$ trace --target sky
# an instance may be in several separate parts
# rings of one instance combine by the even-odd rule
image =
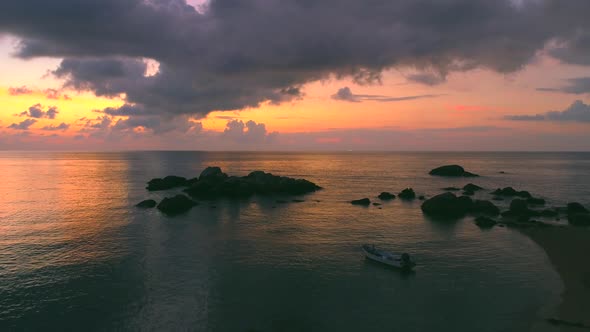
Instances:
[[[282,0],[28,0],[4,0],[0,2],[0,150],[66,150],[87,151],[136,150],[395,151],[590,151],[590,19],[590,2],[586,0]]]

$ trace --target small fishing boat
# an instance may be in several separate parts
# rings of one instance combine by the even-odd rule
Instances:
[[[398,254],[376,249],[374,245],[370,245],[364,244],[362,248],[367,258],[390,266],[405,270],[410,270],[417,264],[411,260],[410,255],[406,253]]]

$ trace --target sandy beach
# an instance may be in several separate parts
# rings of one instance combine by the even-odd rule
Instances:
[[[590,249],[590,229],[573,227],[560,227],[558,228],[539,228],[523,229],[522,232],[527,235],[535,242],[544,249],[553,265],[564,283],[564,290],[561,295],[562,301],[556,311],[556,319],[574,323],[583,323],[586,327],[590,326],[590,265],[586,256]],[[562,325],[562,331],[588,331],[590,328],[581,328]]]

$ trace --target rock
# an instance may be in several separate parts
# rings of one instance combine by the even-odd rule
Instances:
[[[581,204],[576,202],[572,202],[567,204],[567,212],[568,214],[577,213],[588,213],[589,211]]]
[[[170,198],[165,198],[156,206],[160,211],[167,215],[172,216],[184,213],[188,211],[193,207],[198,204],[192,200],[184,195],[180,194]]]
[[[368,198],[362,198],[364,199],[354,200],[350,202],[353,205],[369,206],[371,203],[370,199]]]
[[[445,187],[447,188],[443,188],[443,190],[448,191],[457,191],[461,190],[460,188],[452,187]]]
[[[249,197],[253,195],[302,195],[319,190],[322,188],[311,182],[303,179],[297,179],[275,175],[261,171],[255,171],[243,177],[229,176],[221,171],[220,167],[207,167],[201,174],[198,180],[194,182],[184,191],[191,196],[201,199],[232,198],[242,198]]]
[[[422,210],[425,214],[437,217],[456,218],[464,216],[469,210],[473,202],[472,202],[470,198],[465,196],[459,197],[456,196],[452,193],[443,193],[427,200],[421,205]]]
[[[496,205],[489,201],[483,200],[475,200],[470,211],[471,212],[475,214],[483,214],[492,216],[496,216],[500,214],[500,210]]]
[[[398,195],[400,199],[409,200],[415,199],[416,197],[416,195],[413,189],[411,188],[407,188],[403,190],[398,194]]]
[[[285,200],[276,200],[275,203],[280,204],[286,204],[289,202]]]
[[[172,189],[178,187],[187,186],[187,179],[183,177],[175,176],[168,176],[162,179],[157,178],[150,180],[146,189],[150,191],[155,191]]]
[[[396,196],[395,195],[388,192],[382,192],[378,197],[379,199],[384,200],[390,200],[395,199]]]
[[[434,169],[429,172],[430,175],[444,176],[451,177],[477,177],[478,175],[468,172],[465,171],[464,168],[458,165],[445,165],[447,166],[442,166]]]
[[[531,197],[527,199],[527,204],[532,205],[545,205],[546,203],[546,201],[544,199]]]
[[[502,174],[508,174],[504,171],[500,171],[497,173]]]
[[[149,199],[147,200],[145,200],[137,204],[136,203],[136,207],[141,208],[152,208],[156,207],[157,203],[155,200]]]
[[[514,188],[510,187],[505,187],[507,188],[499,189],[495,190],[492,194],[498,196],[514,197],[515,196],[525,198],[532,198],[531,194],[527,191],[516,191]]]
[[[510,205],[510,211],[517,213],[520,213],[528,210],[527,201],[520,199],[513,199]]]
[[[296,203],[300,203],[305,202],[305,200],[299,199],[293,199],[292,202]]]
[[[590,213],[570,213],[572,214],[568,214],[568,221],[571,225],[578,226],[590,226]]]
[[[199,177],[199,180],[210,179],[223,179],[228,177],[227,174],[223,173],[220,167],[206,167],[201,173]]]
[[[548,209],[546,209],[540,212],[541,216],[546,217],[554,217],[558,216],[558,212],[554,210]]]
[[[475,193],[472,191],[465,191],[464,190],[463,195],[468,196],[473,196]]]
[[[379,206],[383,204],[380,203],[372,203],[373,206]]]
[[[427,198],[423,195],[420,195],[418,198],[418,199],[423,201],[424,200]]]
[[[471,192],[476,192],[474,191],[482,190],[483,188],[474,184],[470,183],[463,187],[463,190]]]
[[[505,199],[503,198],[498,196],[494,196],[492,199],[492,200],[497,201],[502,201]]]
[[[496,225],[497,223],[497,221],[487,217],[483,216],[480,216],[475,219],[475,221],[476,225],[482,228],[490,228]]]

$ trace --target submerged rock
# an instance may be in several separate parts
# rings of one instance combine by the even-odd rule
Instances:
[[[384,200],[390,200],[395,199],[396,196],[395,195],[388,192],[382,192],[378,197],[379,199]]]
[[[403,190],[397,196],[401,199],[407,200],[411,200],[416,198],[416,195],[413,189],[411,188],[407,188]]]
[[[474,213],[475,214],[483,214],[492,216],[496,216],[500,214],[500,210],[496,205],[489,201],[483,200],[475,200],[471,208],[470,212]]]
[[[472,192],[478,191],[483,189],[483,188],[474,184],[470,183],[463,187],[463,190],[467,191]]]
[[[527,191],[518,191],[511,187],[505,187],[507,188],[498,189],[491,193],[494,195],[498,196],[515,197],[513,196],[524,198],[532,198],[531,194]]]
[[[456,218],[464,216],[471,208],[473,204],[472,200],[467,196],[458,197],[452,193],[443,193],[427,200],[422,204],[421,208],[424,213],[435,217]]]
[[[461,190],[460,188],[452,187],[445,187],[447,188],[443,188],[443,190],[448,191],[457,191]]]
[[[152,191],[166,190],[184,186],[188,185],[187,184],[187,179],[183,177],[175,176],[168,176],[162,179],[158,178],[153,179],[148,182],[147,190]]]
[[[155,200],[149,199],[147,200],[145,200],[137,204],[136,203],[136,207],[141,208],[152,208],[156,207],[157,203]]]
[[[490,228],[496,225],[497,223],[497,221],[488,217],[482,216],[478,216],[480,217],[475,218],[475,221],[476,225],[482,228]]]
[[[434,169],[429,172],[430,175],[442,176],[453,177],[476,177],[479,175],[465,171],[465,170],[462,166],[456,165],[446,165]]]
[[[184,213],[188,211],[198,204],[185,195],[180,194],[170,198],[165,198],[158,204],[157,208],[162,212],[167,215],[171,216],[180,214]]]
[[[364,199],[354,200],[350,202],[353,205],[369,206],[371,203],[370,199],[368,198],[362,198]]]

